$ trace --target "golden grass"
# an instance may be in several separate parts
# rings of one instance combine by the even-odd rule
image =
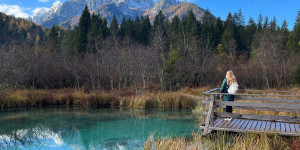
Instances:
[[[0,98],[0,109],[11,108],[16,108],[37,107],[41,106],[58,105],[74,106],[87,107],[127,107],[139,109],[155,108],[164,109],[190,109],[195,108],[200,100],[199,96],[188,94],[187,90],[175,92],[162,92],[154,91],[147,92],[143,94],[132,94],[132,91],[113,91],[109,92],[95,91],[87,93],[83,90],[61,89],[63,90],[22,90],[6,91]],[[197,90],[189,90],[195,93]]]
[[[228,150],[275,150],[273,149],[280,150],[296,149],[300,148],[300,137],[285,137],[279,136],[275,134],[251,133],[236,134],[232,133],[218,132],[214,132],[216,133],[211,134],[207,137],[202,137],[200,133],[193,134],[191,138],[160,138],[154,141],[153,138],[147,139],[149,140],[145,142],[144,147],[145,150],[155,149],[158,150],[165,150],[169,149],[174,150],[188,149],[195,150],[205,149]]]

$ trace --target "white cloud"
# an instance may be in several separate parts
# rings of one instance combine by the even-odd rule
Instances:
[[[38,0],[38,2],[48,2],[50,0]]]
[[[27,18],[29,15],[27,13],[23,12],[24,9],[17,5],[9,5],[3,4],[5,5],[0,5],[0,12],[4,12],[8,15],[12,15],[16,17]]]
[[[41,8],[36,8],[31,12],[34,14],[38,13],[39,12],[45,12],[49,10],[49,8],[43,7],[39,7]]]

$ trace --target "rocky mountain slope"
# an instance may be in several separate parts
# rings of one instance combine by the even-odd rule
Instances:
[[[115,14],[119,22],[120,22],[123,16],[134,19],[137,16],[144,16],[148,15],[153,22],[154,16],[158,13],[159,9],[163,11],[165,16],[169,19],[171,19],[176,15],[183,17],[187,14],[189,10],[193,10],[194,14],[200,21],[204,13],[204,10],[195,4],[191,3],[184,3],[177,0],[159,0],[154,4],[153,0],[68,0],[62,4],[58,1],[54,3],[50,9],[42,9],[34,14],[32,20],[36,23],[46,27],[50,27],[54,24],[61,25],[65,27],[71,24],[71,26],[75,26],[78,22],[83,9],[86,4],[92,13],[100,13],[104,17],[110,22]]]

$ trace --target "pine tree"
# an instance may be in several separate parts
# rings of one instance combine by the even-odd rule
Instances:
[[[213,31],[215,41],[214,46],[216,49],[217,45],[219,45],[221,41],[222,35],[224,31],[223,23],[220,17],[218,17],[214,24],[214,31],[213,29],[214,33]]]
[[[280,31],[280,35],[282,36],[282,44],[285,45],[286,45],[288,40],[289,36],[288,24],[287,24],[286,20],[284,20],[281,27],[279,31]]]
[[[108,22],[106,18],[103,18],[100,26],[100,30],[102,38],[104,39],[109,36]]]
[[[277,21],[275,15],[273,19],[270,23],[270,30],[273,32],[275,32],[277,28]]]
[[[137,15],[134,22],[134,26],[133,24],[134,28],[134,32],[133,39],[136,41],[141,42],[141,37],[142,35],[140,33],[141,28],[140,30],[141,26],[140,28],[141,25],[141,22],[139,17]]]
[[[58,50],[59,48],[59,41],[58,34],[59,36],[58,31],[60,29],[53,24],[49,32],[49,42],[50,46],[49,44],[50,52],[60,51]]]
[[[209,40],[213,43],[215,43],[216,40],[214,36],[213,37],[214,25],[214,18],[210,12],[208,11],[210,10],[206,10],[203,17],[202,22],[201,28],[202,26],[201,33],[201,39],[206,41]]]
[[[237,45],[235,37],[236,37],[235,32],[236,28],[234,19],[231,14],[232,13],[229,13],[226,20],[224,24],[226,27],[224,32],[222,36],[222,41],[221,39],[222,46],[221,44],[222,48],[221,49],[227,54],[232,55],[230,56],[235,56],[236,54],[236,49]]]
[[[239,12],[234,14],[234,18],[235,22],[234,20],[235,24],[234,22],[236,28],[235,31],[235,37],[237,45],[237,55],[238,55],[242,54],[244,50],[245,50],[247,46],[246,45],[245,31],[244,30],[245,22],[244,15],[243,17],[242,12],[240,8],[239,11]]]
[[[110,32],[111,35],[115,37],[117,35],[118,31],[118,24],[117,20],[116,15],[114,15],[111,23],[109,28]]]
[[[151,25],[150,21],[149,16],[146,16],[143,20],[142,18],[141,25],[140,33],[141,37],[141,43],[146,44],[146,45],[149,44],[149,40],[151,32]]]
[[[165,34],[166,30],[164,26],[164,22],[165,18],[162,11],[160,10],[156,16],[155,15],[155,19],[153,25],[153,33],[158,32],[163,32],[161,33]]]
[[[126,22],[125,35],[125,37],[129,37],[130,39],[134,39],[135,31],[134,26],[134,22],[130,19],[132,18],[128,18]]]
[[[127,21],[125,17],[126,16],[123,16],[120,26],[120,28],[119,33],[118,33],[121,38],[125,37],[125,31],[127,27]]]
[[[263,19],[262,15],[260,13],[257,25],[257,31],[260,32],[261,32],[261,31],[263,27],[262,25]]]
[[[75,44],[76,44],[77,49],[80,54],[85,53],[87,51],[88,37],[88,33],[91,26],[91,18],[88,7],[86,4],[85,8],[82,13],[80,19],[79,24],[77,30],[77,40]]]
[[[300,52],[300,11],[298,11],[298,15],[297,15],[293,30],[290,35],[287,43],[287,50],[288,50],[290,54],[295,54]]]
[[[188,14],[185,20],[185,29],[187,36],[191,36],[196,37],[197,40],[198,38],[198,36],[200,33],[199,25],[197,20],[192,10],[191,9],[188,13]],[[208,13],[207,15],[207,19],[209,20],[211,19]]]
[[[251,47],[253,40],[254,42],[255,35],[258,29],[257,30],[258,26],[257,28],[255,21],[254,21],[251,16],[249,20],[247,27],[246,25],[244,40],[245,40],[246,50],[246,52],[247,56],[250,56],[251,51]]]
[[[269,20],[267,16],[265,17],[265,21],[263,25],[263,29],[265,29],[269,27],[269,21],[268,23]]]

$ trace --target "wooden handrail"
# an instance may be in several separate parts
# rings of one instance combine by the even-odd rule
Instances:
[[[243,89],[238,89],[238,91],[249,91],[256,92],[254,91],[265,92],[270,92],[283,93],[299,93],[300,95],[300,92],[296,91],[279,91],[265,90],[257,90]]]
[[[276,97],[274,96],[279,97],[299,97],[300,99],[300,95],[277,95],[263,94],[235,94],[221,93],[205,93],[205,95],[228,95],[243,96],[271,96]]]
[[[202,93],[205,94],[219,90],[219,88],[215,88],[213,89]]]

